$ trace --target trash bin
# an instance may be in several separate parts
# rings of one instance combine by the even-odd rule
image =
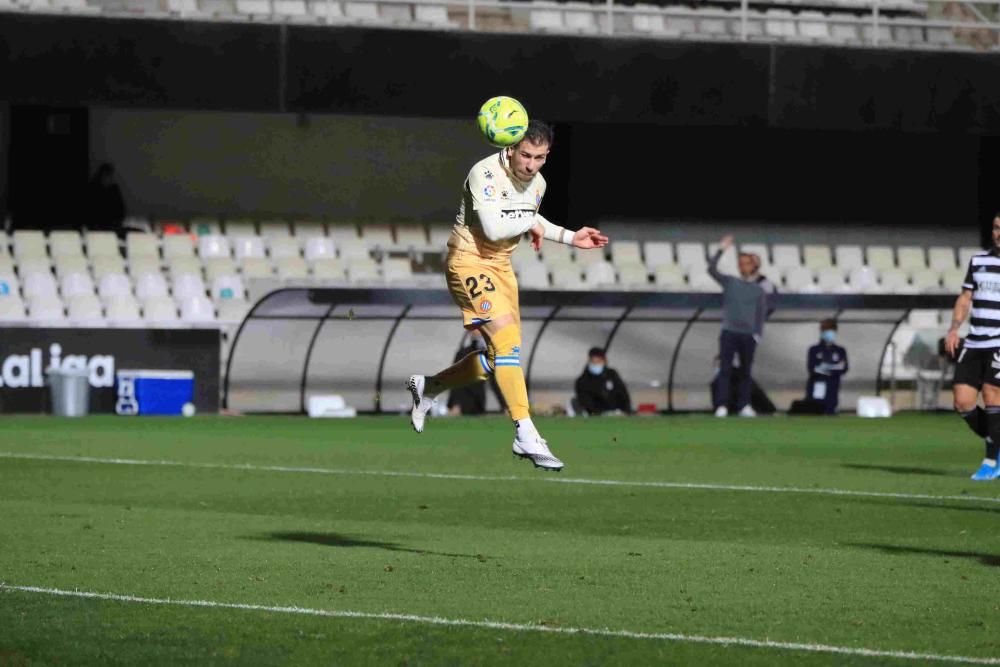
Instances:
[[[79,417],[88,415],[89,403],[89,372],[85,369],[51,369],[45,372],[50,386],[52,411],[54,415],[68,417]]]

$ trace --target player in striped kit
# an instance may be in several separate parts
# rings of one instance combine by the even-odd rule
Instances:
[[[992,223],[993,248],[971,258],[960,295],[955,304],[952,322],[946,340],[946,351],[957,359],[954,383],[954,407],[974,432],[985,440],[985,456],[979,468],[972,476],[972,480],[983,481],[997,479],[1000,475],[998,456],[1000,452],[1000,213]],[[959,329],[971,314],[970,329],[964,343],[959,336]],[[981,391],[985,410],[976,404]]]
[[[521,142],[483,159],[472,168],[465,183],[462,203],[449,241],[446,277],[453,299],[462,311],[465,328],[481,330],[487,342],[486,354],[475,352],[435,375],[412,375],[406,385],[412,396],[411,424],[417,432],[423,432],[426,415],[433,405],[435,396],[445,391],[484,380],[494,375],[514,423],[515,433],[512,450],[516,456],[532,461],[537,468],[560,471],[564,464],[551,452],[530,418],[527,390],[520,363],[521,331],[517,281],[511,264],[511,254],[525,233],[530,234],[532,244],[539,251],[543,241],[571,245],[579,249],[596,249],[606,245],[609,239],[594,228],[584,227],[574,232],[550,222],[537,213],[546,187],[541,171],[553,142],[552,128],[532,119]]]

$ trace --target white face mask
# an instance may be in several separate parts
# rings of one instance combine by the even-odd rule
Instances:
[[[605,368],[605,364],[598,364],[590,363],[587,367],[588,372],[593,375],[598,376],[602,374]]]
[[[829,343],[833,343],[836,339],[836,331],[832,330],[825,330],[821,332],[821,339],[825,342]]]

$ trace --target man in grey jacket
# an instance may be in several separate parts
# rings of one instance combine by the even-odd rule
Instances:
[[[714,413],[718,417],[728,416],[727,406],[734,361],[738,356],[740,367],[737,408],[740,417],[753,417],[757,414],[750,405],[751,373],[755,349],[762,336],[764,321],[773,309],[772,297],[776,292],[775,285],[759,274],[760,258],[756,255],[748,253],[739,253],[738,264],[740,276],[724,275],[718,269],[718,263],[724,252],[733,246],[733,235],[727,235],[720,240],[719,249],[710,260],[708,268],[709,273],[723,288],[723,317],[720,341],[720,364],[715,403],[718,407]]]

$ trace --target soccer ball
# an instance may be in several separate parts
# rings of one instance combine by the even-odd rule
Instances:
[[[479,128],[490,143],[495,146],[500,147],[510,146],[519,142],[523,137],[527,129],[529,119],[526,111],[521,103],[516,99],[505,96],[499,96],[487,100],[482,106],[479,112],[478,119]]]

